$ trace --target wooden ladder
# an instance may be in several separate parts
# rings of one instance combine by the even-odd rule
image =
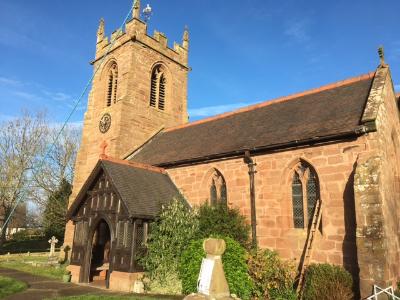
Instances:
[[[304,287],[305,279],[305,271],[310,262],[312,256],[313,250],[313,244],[316,233],[320,225],[322,213],[322,205],[321,200],[317,199],[316,204],[313,215],[311,226],[309,226],[304,253],[304,257],[299,268],[298,283],[296,291],[298,296],[298,299],[301,300],[303,296]]]

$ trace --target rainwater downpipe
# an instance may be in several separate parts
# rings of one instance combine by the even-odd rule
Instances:
[[[250,185],[250,193],[251,215],[251,219],[252,241],[252,247],[255,248],[257,247],[257,232],[256,227],[257,223],[256,216],[255,190],[255,181],[254,179],[257,172],[255,169],[256,165],[250,155],[250,151],[245,151],[244,157],[244,161],[248,166],[249,172],[248,170]]]

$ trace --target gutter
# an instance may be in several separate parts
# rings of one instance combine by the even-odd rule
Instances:
[[[284,143],[250,148],[238,150],[206,156],[201,157],[163,163],[155,164],[157,167],[169,168],[177,166],[184,166],[202,163],[206,161],[212,160],[229,159],[237,157],[239,158],[244,156],[245,152],[248,151],[252,154],[256,154],[279,151],[285,149],[296,148],[298,147],[314,145],[318,143],[327,143],[356,137],[376,131],[376,126],[375,121],[370,121],[353,129],[353,130],[341,133],[319,137],[315,137],[302,140],[297,140]]]
[[[256,227],[257,223],[256,216],[255,190],[255,175],[257,172],[255,169],[256,165],[257,165],[253,160],[250,155],[250,151],[245,151],[245,154],[243,160],[248,166],[249,170],[248,172],[249,176],[250,188],[250,196],[251,214],[251,218],[252,240],[252,245],[253,249],[257,249],[257,234]]]

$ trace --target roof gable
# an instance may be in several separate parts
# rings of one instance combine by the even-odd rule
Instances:
[[[160,169],[149,166],[135,164],[131,164],[127,162],[108,159],[101,159],[96,165],[71,206],[67,214],[68,220],[72,217],[86,198],[87,193],[94,185],[101,172],[105,173],[113,189],[121,200],[130,217],[143,217],[154,218],[159,214],[163,205],[167,205],[175,198],[180,196],[180,193],[168,175]]]

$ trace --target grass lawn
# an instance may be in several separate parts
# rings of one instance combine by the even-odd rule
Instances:
[[[96,299],[103,300],[115,300],[119,299],[128,300],[168,300],[183,299],[178,297],[158,296],[117,296],[97,295],[83,295],[81,296],[65,297],[57,298],[53,298],[53,300],[57,299],[58,300],[98,300]]]
[[[23,282],[15,280],[11,278],[0,276],[0,299],[5,298],[5,297],[22,291],[26,289],[27,285]]]
[[[61,279],[63,275],[66,267],[61,265],[58,269],[52,266],[34,266],[31,264],[26,263],[29,262],[44,262],[48,260],[47,256],[31,255],[30,256],[24,255],[10,255],[9,258],[6,254],[0,257],[0,267],[8,268],[17,270],[32,274],[46,277],[56,279]]]

